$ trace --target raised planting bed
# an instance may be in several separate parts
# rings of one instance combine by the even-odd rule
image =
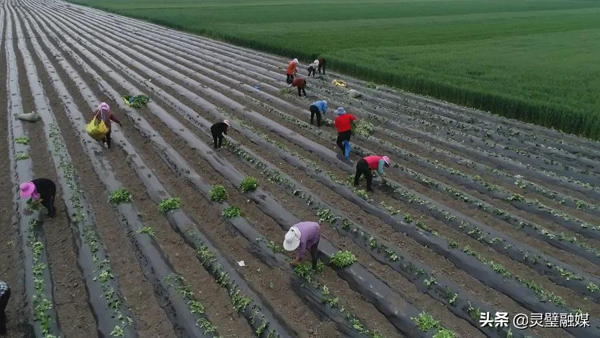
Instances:
[[[20,198],[17,189],[13,189],[13,206],[14,214],[12,228],[18,229],[19,237],[16,242],[21,244],[19,251],[23,258],[24,298],[26,303],[23,307],[27,313],[27,334],[48,338],[57,337],[62,335],[58,322],[52,294],[53,285],[49,268],[45,239],[39,212],[28,210],[26,201]],[[14,37],[11,14],[10,10],[6,18],[6,41],[12,41],[4,44],[7,63],[7,81],[6,85],[7,105],[6,124],[8,130],[10,167],[13,187],[17,187],[23,182],[28,182],[34,179],[32,168],[32,159],[28,158],[21,160],[17,159],[18,154],[28,152],[30,145],[15,142],[16,139],[22,139],[27,137],[23,124],[15,116],[23,113],[23,109],[18,80],[19,75],[16,56],[12,42]]]
[[[125,303],[120,291],[118,280],[113,276],[110,262],[105,249],[98,236],[94,219],[89,205],[83,195],[66,146],[58,128],[57,123],[47,102],[45,92],[39,84],[35,66],[23,40],[19,40],[18,45],[21,51],[28,74],[31,91],[34,97],[36,109],[40,114],[53,163],[58,175],[58,183],[62,192],[62,197],[66,205],[78,259],[78,266],[82,273],[85,282],[90,304],[97,322],[98,333],[106,337],[137,337],[137,333],[134,328],[133,318]],[[21,25],[17,22],[17,34],[23,36]],[[34,39],[34,46],[39,47]]]
[[[175,330],[180,335],[186,335],[198,337],[215,337],[214,332],[206,332],[201,326],[206,327],[206,317],[192,308],[188,298],[181,295],[176,289],[171,287],[166,277],[176,274],[153,237],[140,232],[141,229],[145,228],[138,215],[137,209],[129,203],[122,203],[113,207],[124,230],[133,247],[145,275],[154,287],[156,296],[165,309],[167,315],[172,322]],[[85,151],[88,155],[98,179],[105,187],[108,199],[111,192],[118,189],[122,186],[115,176],[110,164],[105,157],[97,154],[102,154],[102,149],[97,142],[88,142],[87,136],[83,133],[85,121],[76,105],[51,64],[47,62],[47,57],[41,57],[45,62],[47,74],[52,80],[52,84],[62,100],[66,113],[72,124],[73,130],[81,140]],[[38,50],[41,56],[43,52]]]

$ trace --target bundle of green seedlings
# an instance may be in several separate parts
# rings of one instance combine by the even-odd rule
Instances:
[[[161,201],[158,206],[158,210],[162,213],[172,212],[181,208],[181,203],[180,198],[166,198]]]
[[[122,97],[127,103],[130,106],[136,108],[141,108],[145,106],[149,100],[149,97],[142,95],[133,96],[131,95],[126,95]]]
[[[109,202],[113,204],[130,203],[132,202],[132,196],[130,192],[125,188],[121,188],[116,190],[112,193],[111,194],[109,198]]]

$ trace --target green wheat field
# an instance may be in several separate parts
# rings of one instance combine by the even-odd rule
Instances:
[[[415,0],[386,1],[332,0],[328,1],[246,0],[70,0],[74,2],[216,38],[237,44],[307,62],[319,55],[326,57],[330,69],[371,81],[481,109],[600,140],[600,0],[467,0],[457,1]]]

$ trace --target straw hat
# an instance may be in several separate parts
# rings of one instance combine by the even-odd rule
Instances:
[[[22,183],[20,186],[20,194],[21,198],[29,198],[35,192],[36,188],[35,184],[31,182],[25,182],[27,183]]]
[[[225,123],[229,128],[230,126],[230,124],[228,120],[224,120],[223,123]]]
[[[297,58],[294,58],[292,61],[293,63],[298,64],[298,62],[299,62]]]
[[[390,160],[388,156],[383,156],[382,158],[386,164],[387,165],[389,166],[390,164]]]
[[[285,238],[283,244],[284,249],[288,251],[293,251],[297,249],[299,247],[301,235],[300,230],[296,227],[291,227],[287,233],[286,232]]]

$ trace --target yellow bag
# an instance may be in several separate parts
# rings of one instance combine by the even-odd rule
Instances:
[[[332,82],[333,85],[343,87],[347,87],[346,82],[342,80],[334,79]]]
[[[95,115],[91,122],[86,125],[86,131],[90,136],[96,140],[100,140],[104,138],[109,131],[108,128],[102,119],[98,119]]]

